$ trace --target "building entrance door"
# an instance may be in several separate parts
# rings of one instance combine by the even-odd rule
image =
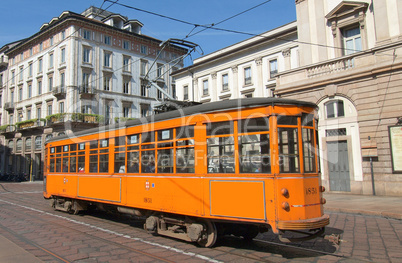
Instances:
[[[330,191],[340,191],[349,192],[351,191],[350,186],[350,179],[349,166],[348,153],[347,140],[343,141],[337,141],[327,142],[328,163],[329,175]]]

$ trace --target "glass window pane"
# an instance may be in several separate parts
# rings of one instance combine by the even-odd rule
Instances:
[[[91,157],[90,155],[89,171],[91,173],[97,173],[98,171],[98,155],[92,155]]]
[[[128,155],[128,160],[127,164],[128,168],[127,172],[130,173],[138,173],[139,171],[139,152],[129,152]]]
[[[239,136],[239,149],[240,157],[239,155],[240,173],[271,173],[270,147],[269,134],[258,134],[256,135],[251,135]]]
[[[267,117],[262,117],[264,118],[259,118],[243,119],[238,121],[238,125],[239,133],[247,133],[265,131],[269,131],[269,118]]]
[[[144,173],[155,173],[155,151],[153,150],[151,151],[142,151],[141,154],[141,172]]]
[[[158,173],[172,173],[173,171],[173,149],[164,149],[162,150],[158,150],[158,169]]]
[[[299,163],[298,140],[298,128],[278,128],[278,142],[280,173],[286,173],[299,172]]]
[[[312,129],[302,129],[303,150],[304,164],[304,172],[309,173],[316,172],[315,154],[314,141],[314,130]]]
[[[177,149],[176,154],[176,172],[179,173],[193,173],[195,172],[194,153],[194,148],[190,147],[192,148],[181,148]]]
[[[220,135],[229,134],[233,134],[233,121],[226,121],[224,122],[220,122],[208,123],[207,126],[207,136]]]

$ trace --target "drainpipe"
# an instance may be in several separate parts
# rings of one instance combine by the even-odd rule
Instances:
[[[375,190],[374,176],[373,165],[373,160],[371,159],[373,159],[370,155],[370,164],[371,172],[372,188],[373,193],[374,197],[376,195]]]

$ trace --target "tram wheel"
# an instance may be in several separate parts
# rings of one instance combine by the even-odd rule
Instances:
[[[197,242],[200,246],[208,248],[213,246],[215,243],[217,239],[218,234],[216,226],[211,220],[204,220],[200,223],[204,223],[206,227],[206,231],[205,235],[201,240]]]

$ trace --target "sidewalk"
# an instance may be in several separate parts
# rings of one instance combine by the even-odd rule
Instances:
[[[0,235],[0,262],[5,263],[22,263],[20,262],[29,263],[37,263],[42,262],[41,260],[36,257],[32,254],[23,249],[16,244],[10,241],[6,238],[4,236]]]
[[[324,193],[324,197],[327,201],[324,207],[324,211],[333,212],[337,212],[359,214],[380,216],[386,218],[397,219],[402,220],[402,197],[391,197],[379,196],[359,195],[346,194],[332,193]]]

